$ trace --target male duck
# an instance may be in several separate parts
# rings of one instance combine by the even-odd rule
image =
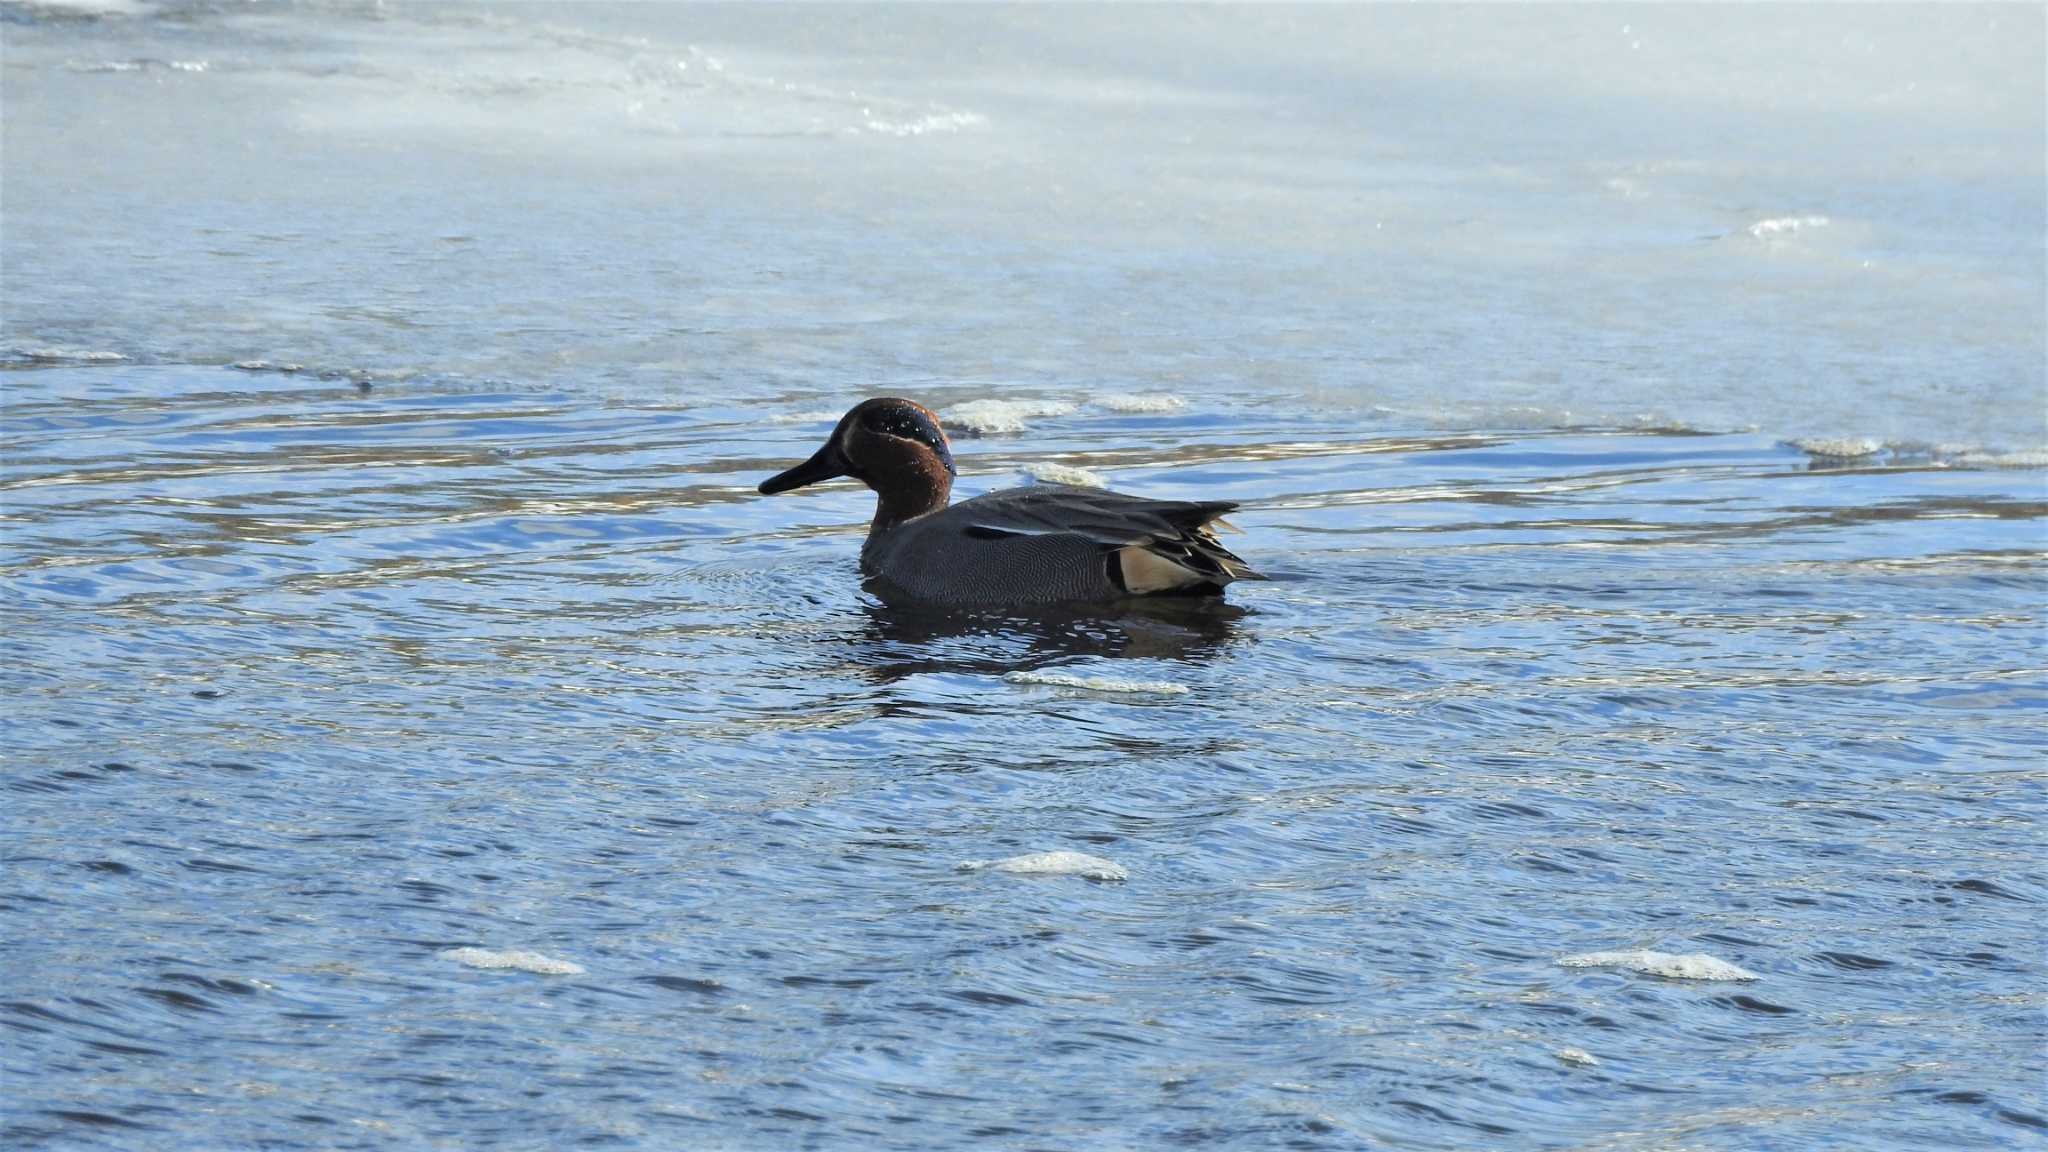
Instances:
[[[772,495],[843,475],[858,479],[878,494],[877,511],[862,551],[862,566],[885,599],[957,604],[1050,603],[1178,594],[1215,595],[1234,579],[1264,579],[1216,540],[1209,527],[1237,505],[1228,501],[1164,501],[1066,485],[1038,485],[997,491],[947,506],[956,468],[936,414],[918,404],[899,398],[876,398],[857,405],[840,420],[826,443],[809,459],[759,484],[760,493]]]

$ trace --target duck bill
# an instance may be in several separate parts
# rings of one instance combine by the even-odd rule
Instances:
[[[777,494],[826,480],[849,475],[849,469],[835,442],[828,442],[807,460],[762,482],[757,490],[764,495]]]

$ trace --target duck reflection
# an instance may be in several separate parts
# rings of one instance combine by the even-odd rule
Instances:
[[[1239,638],[1248,609],[1214,597],[1144,599],[1082,606],[968,609],[863,601],[861,621],[848,638],[850,662],[882,684],[924,673],[998,674],[1060,664],[1079,658],[1210,660]]]

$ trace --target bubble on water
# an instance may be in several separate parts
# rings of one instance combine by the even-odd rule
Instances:
[[[1704,953],[1678,954],[1647,950],[1582,953],[1561,958],[1556,963],[1569,967],[1616,967],[1672,979],[1715,981],[1749,981],[1759,979],[1757,974]]]
[[[957,867],[963,871],[987,870],[1019,874],[1076,875],[1095,880],[1120,881],[1127,879],[1128,873],[1124,867],[1105,858],[1067,850],[1053,850],[993,860],[964,861]]]

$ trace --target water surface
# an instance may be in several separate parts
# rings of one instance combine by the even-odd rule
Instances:
[[[2041,21],[2038,9],[1104,10],[134,6],[5,9],[3,552],[5,1129],[9,1146],[141,1148],[2012,1147],[2043,1139],[2043,622]],[[766,500],[752,486],[812,450],[847,404],[878,391],[913,395],[948,415],[966,494],[1078,467],[1129,493],[1242,501],[1230,545],[1272,576],[1214,604],[1022,615],[891,610],[862,592],[854,560],[873,498],[845,483]],[[1757,978],[1694,982],[1560,959],[1634,949],[1713,956]],[[1125,879],[960,866],[1059,850],[1102,858]]]

